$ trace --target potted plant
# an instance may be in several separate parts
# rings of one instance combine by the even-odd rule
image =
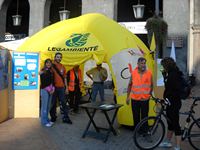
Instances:
[[[153,33],[154,33],[155,37],[156,45],[156,49],[160,55],[162,52],[161,53],[162,48],[164,48],[166,44],[166,40],[167,36],[168,26],[166,22],[160,17],[156,15],[152,16],[154,17],[149,18],[146,22],[146,23],[145,27],[148,33],[147,34],[148,41],[149,45],[150,45]]]

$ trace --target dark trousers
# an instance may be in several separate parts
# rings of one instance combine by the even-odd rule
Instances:
[[[166,111],[167,118],[170,120],[167,120],[168,128],[168,130],[173,131],[174,131],[176,136],[180,136],[181,134],[181,128],[179,122],[179,111],[181,107],[181,100],[174,99],[176,100],[174,100],[175,102],[172,101],[170,106],[167,106]]]
[[[104,101],[104,83],[102,82],[94,82],[92,88],[92,93],[91,98],[92,96],[92,102],[95,102],[96,100],[96,98],[99,91],[101,101]]]
[[[78,110],[79,105],[80,103],[81,95],[80,88],[75,88],[75,90],[73,91],[69,91],[69,103],[70,109],[71,107],[74,111]]]
[[[149,108],[149,100],[143,101],[130,100],[132,101],[132,105],[133,119],[134,127],[136,127],[139,122],[144,118],[148,116]]]
[[[54,121],[52,122],[56,121],[57,115],[56,115],[57,99],[58,97],[59,103],[61,105],[63,109],[63,113],[64,117],[63,115],[63,120],[67,118],[69,118],[68,115],[68,108],[66,104],[65,93],[65,88],[55,88],[55,91],[52,98],[52,103],[50,111],[51,121]]]

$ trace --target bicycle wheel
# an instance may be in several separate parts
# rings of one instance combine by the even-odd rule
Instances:
[[[140,149],[146,150],[153,149],[159,145],[163,139],[165,134],[165,127],[163,121],[156,117],[146,117],[148,118],[144,118],[136,127],[134,131],[134,136],[133,134],[134,141],[137,147]]]
[[[191,124],[189,128],[188,135],[189,142],[194,149],[199,150],[200,150],[200,118],[198,119]]]

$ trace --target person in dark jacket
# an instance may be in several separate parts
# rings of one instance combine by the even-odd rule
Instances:
[[[172,147],[171,140],[174,132],[176,140],[176,146],[173,148],[176,150],[180,150],[181,134],[181,128],[179,122],[179,111],[181,107],[181,100],[180,96],[181,86],[181,76],[183,75],[182,73],[177,66],[173,58],[169,57],[165,57],[161,62],[161,66],[162,65],[164,69],[162,72],[164,78],[165,88],[164,94],[163,97],[168,99],[170,101],[171,105],[166,107],[166,114],[169,119],[167,122],[168,126],[168,130],[166,140],[160,144],[160,147]]]
[[[79,69],[79,65],[75,65],[72,69],[67,72],[67,79],[69,95],[69,101],[70,99],[69,104],[70,108],[72,108],[74,113],[78,113],[80,101],[82,93],[81,92],[82,80],[82,76],[81,69]]]
[[[50,121],[48,117],[49,113],[50,107],[52,96],[54,92],[55,89],[53,85],[54,81],[53,73],[51,69],[52,63],[53,62],[49,59],[46,59],[44,65],[44,66],[39,73],[40,75],[41,85],[40,89],[41,87],[41,124],[47,127],[51,127],[53,123]]]

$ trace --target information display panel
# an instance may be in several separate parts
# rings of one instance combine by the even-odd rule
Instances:
[[[38,75],[39,55],[38,53],[24,52],[13,52],[12,62],[13,60],[12,66],[13,70],[12,71],[12,86],[13,90],[26,90],[37,89],[38,87]]]

